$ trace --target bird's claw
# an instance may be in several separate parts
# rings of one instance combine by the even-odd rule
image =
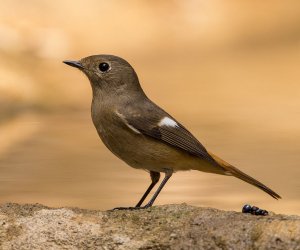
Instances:
[[[117,207],[113,209],[112,210],[112,211],[123,210],[135,210],[146,209],[151,207],[151,205],[147,205],[149,204],[146,205],[141,207]]]

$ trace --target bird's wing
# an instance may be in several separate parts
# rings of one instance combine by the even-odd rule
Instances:
[[[140,134],[154,138],[162,142],[196,156],[205,159],[224,170],[224,174],[228,175],[232,175],[253,185],[261,189],[266,192],[274,198],[277,199],[281,198],[279,195],[263,184],[224,161],[213,154],[208,152],[200,142],[183,126],[162,110],[158,109],[158,114],[153,115],[149,111],[146,116],[141,116],[141,113],[133,114],[135,113],[126,112],[126,116],[118,112],[118,116],[122,119],[126,126],[134,132]]]
[[[211,162],[216,163],[215,161],[209,154],[205,148],[188,130],[169,115],[163,116],[153,116],[149,112],[147,116],[135,115],[126,113],[126,116],[121,113],[118,114],[130,129],[134,131],[153,138],[177,148],[183,150],[188,153],[207,160]]]

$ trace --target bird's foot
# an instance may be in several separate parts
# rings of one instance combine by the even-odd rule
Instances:
[[[112,211],[121,210],[136,210],[140,208],[138,207],[115,207],[117,208],[113,208]]]
[[[151,207],[151,205],[147,204],[145,206],[127,207],[117,207],[112,210],[112,211],[121,210],[135,210],[146,209]]]

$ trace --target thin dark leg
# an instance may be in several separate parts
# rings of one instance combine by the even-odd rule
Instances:
[[[160,178],[160,173],[158,172],[150,171],[151,180],[152,180],[151,184],[150,185],[140,200],[137,204],[136,207],[140,207],[146,198],[153,188],[158,182]]]
[[[147,204],[143,207],[140,208],[148,208],[152,206],[155,200],[167,182],[172,175],[174,173],[170,171],[165,173],[165,178],[164,178],[156,192],[155,192],[153,196]]]
[[[143,209],[148,208],[152,206],[155,200],[163,188],[164,186],[172,175],[174,173],[171,171],[169,171],[165,173],[165,176],[159,187],[150,200],[146,205],[142,207],[138,206],[134,207],[120,207],[113,209],[116,210],[123,210],[128,209],[132,210],[137,209]],[[148,194],[155,184],[154,183],[152,187],[152,182],[151,184],[144,195],[143,196],[139,203],[137,205],[141,205],[140,203],[142,203]],[[151,177],[152,179],[152,176]],[[150,188],[151,186],[151,189]],[[148,191],[149,189],[149,192]]]

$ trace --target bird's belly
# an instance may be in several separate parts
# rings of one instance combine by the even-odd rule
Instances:
[[[109,150],[133,168],[143,169],[161,172],[164,172],[169,169],[173,170],[174,172],[195,169],[207,172],[212,172],[212,166],[207,162],[182,150],[169,145],[147,136],[133,132],[129,130],[121,129],[120,128],[116,129],[109,127],[104,131],[100,131],[97,129],[100,137]]]

